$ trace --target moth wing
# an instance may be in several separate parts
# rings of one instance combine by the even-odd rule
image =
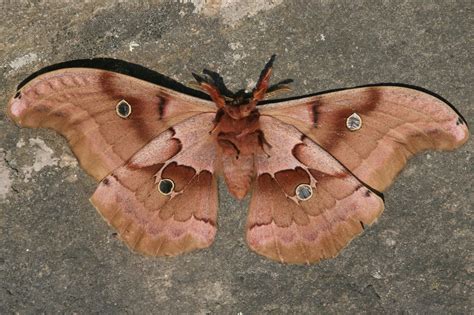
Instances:
[[[453,150],[466,142],[469,136],[468,128],[463,118],[443,100],[421,91],[414,89],[396,86],[372,86],[327,93],[260,107],[260,114],[271,116],[294,126],[330,153],[362,181],[371,187],[380,191],[385,190],[404,166],[409,158],[418,152],[429,149],[442,150]],[[360,119],[360,129],[352,131],[347,127],[347,119],[355,113]]]
[[[261,128],[271,148],[266,149],[268,154],[257,155],[255,159],[256,176],[249,208],[246,238],[249,245],[256,252],[269,258],[286,263],[313,263],[323,259],[333,257],[368,225],[372,224],[383,211],[383,200],[355,177],[340,163],[312,140],[306,137],[294,127],[272,117],[260,116]],[[297,198],[297,187],[306,188],[306,192],[298,190],[302,198]],[[304,200],[311,192],[310,199]]]
[[[21,127],[44,127],[54,129],[67,139],[72,150],[85,170],[94,177],[99,180],[121,165],[152,139],[171,126],[199,113],[215,111],[215,106],[210,102],[196,98],[129,76],[104,70],[85,68],[67,68],[49,72],[35,78],[22,87],[10,101],[8,107],[8,115]],[[125,118],[119,117],[116,106],[123,100],[131,106],[124,104],[125,114],[129,109],[129,116]]]
[[[209,133],[214,114],[203,113],[187,119],[162,133],[141,149],[124,165],[116,169],[102,180],[90,200],[107,222],[115,228],[120,236],[132,250],[148,255],[157,256],[172,256],[193,250],[210,246],[215,236],[218,201],[215,171],[216,165],[216,151],[215,142]],[[168,187],[169,190],[160,190],[161,180],[171,181],[173,188]]]

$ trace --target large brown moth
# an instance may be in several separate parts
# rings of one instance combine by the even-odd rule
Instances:
[[[287,89],[287,80],[274,85],[269,84],[274,56],[271,57],[252,91],[230,92],[217,72],[205,71],[203,76],[194,75],[201,90],[208,94],[211,100],[188,95],[169,88],[115,72],[90,68],[66,68],[44,73],[21,86],[9,103],[8,114],[21,127],[50,127],[64,136],[84,169],[100,182],[90,200],[106,221],[116,229],[121,239],[133,250],[151,256],[172,256],[210,246],[216,234],[218,201],[217,176],[222,175],[231,194],[240,200],[251,193],[246,230],[246,239],[250,248],[262,255],[284,263],[311,263],[334,256],[367,226],[376,221],[385,207],[381,193],[389,186],[411,156],[425,149],[453,150],[467,141],[469,134],[465,120],[443,100],[416,89],[400,86],[370,86],[317,94],[284,101],[265,101],[268,95]]]

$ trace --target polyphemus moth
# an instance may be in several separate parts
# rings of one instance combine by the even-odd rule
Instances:
[[[121,239],[133,250],[150,256],[172,256],[210,246],[216,236],[218,200],[217,177],[222,174],[231,194],[239,200],[251,193],[246,230],[246,240],[251,249],[264,256],[285,263],[313,263],[322,259],[334,257],[357,235],[377,220],[385,207],[381,193],[389,186],[411,156],[426,149],[453,150],[467,141],[469,134],[465,120],[443,100],[419,90],[400,86],[367,86],[317,94],[284,101],[265,101],[266,96],[288,89],[288,80],[269,85],[275,55],[271,57],[252,91],[230,92],[217,73],[206,70],[202,76],[193,74],[200,89],[209,95],[208,99],[195,97],[123,74],[93,68],[68,68],[47,72],[29,81],[18,90],[8,105],[8,115],[21,127],[50,127],[65,137],[81,166],[100,183],[90,200],[106,221],[116,229]]]

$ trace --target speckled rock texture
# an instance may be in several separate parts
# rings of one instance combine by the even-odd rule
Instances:
[[[35,71],[52,64],[74,59],[100,57],[116,58],[142,65],[184,83],[192,80],[191,72],[207,68],[220,72],[230,87],[236,89],[255,83],[262,67],[272,53],[278,54],[273,80],[294,79],[292,96],[325,90],[380,82],[403,83],[423,87],[446,98],[473,124],[474,104],[472,44],[474,11],[472,1],[376,1],[305,1],[163,1],[139,3],[91,0],[87,3],[68,1],[0,1],[0,313],[80,313],[146,314],[185,313],[256,314],[273,313],[473,313],[473,282],[473,183],[472,140],[458,151],[450,153],[427,152],[412,159],[393,185],[385,193],[386,209],[379,222],[351,243],[337,258],[309,266],[282,265],[256,255],[247,248],[243,239],[247,202],[235,201],[221,184],[220,193],[219,229],[216,241],[211,248],[174,258],[148,258],[133,253],[119,240],[88,201],[97,184],[81,170],[63,138],[48,130],[19,129],[6,117],[5,108],[18,83]]]

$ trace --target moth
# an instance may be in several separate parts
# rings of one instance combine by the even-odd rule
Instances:
[[[93,68],[68,68],[47,72],[29,81],[18,90],[8,105],[8,114],[20,127],[44,127],[54,129],[65,137],[83,169],[100,182],[90,200],[106,221],[115,228],[119,236],[133,251],[152,256],[173,256],[210,246],[216,236],[218,200],[217,178],[222,175],[230,193],[239,200],[251,193],[246,230],[246,240],[250,248],[259,254],[284,263],[312,263],[336,256],[352,239],[377,220],[384,208],[382,192],[389,186],[411,156],[423,150],[453,150],[467,141],[469,134],[465,120],[443,100],[420,90],[399,86],[369,86],[316,94],[282,101],[266,101],[267,96],[288,89],[288,80],[270,86],[274,55],[264,68],[253,90],[233,92],[226,88],[220,75],[206,69],[201,76],[194,74],[198,87],[209,95],[207,99],[189,95],[124,74]]]

